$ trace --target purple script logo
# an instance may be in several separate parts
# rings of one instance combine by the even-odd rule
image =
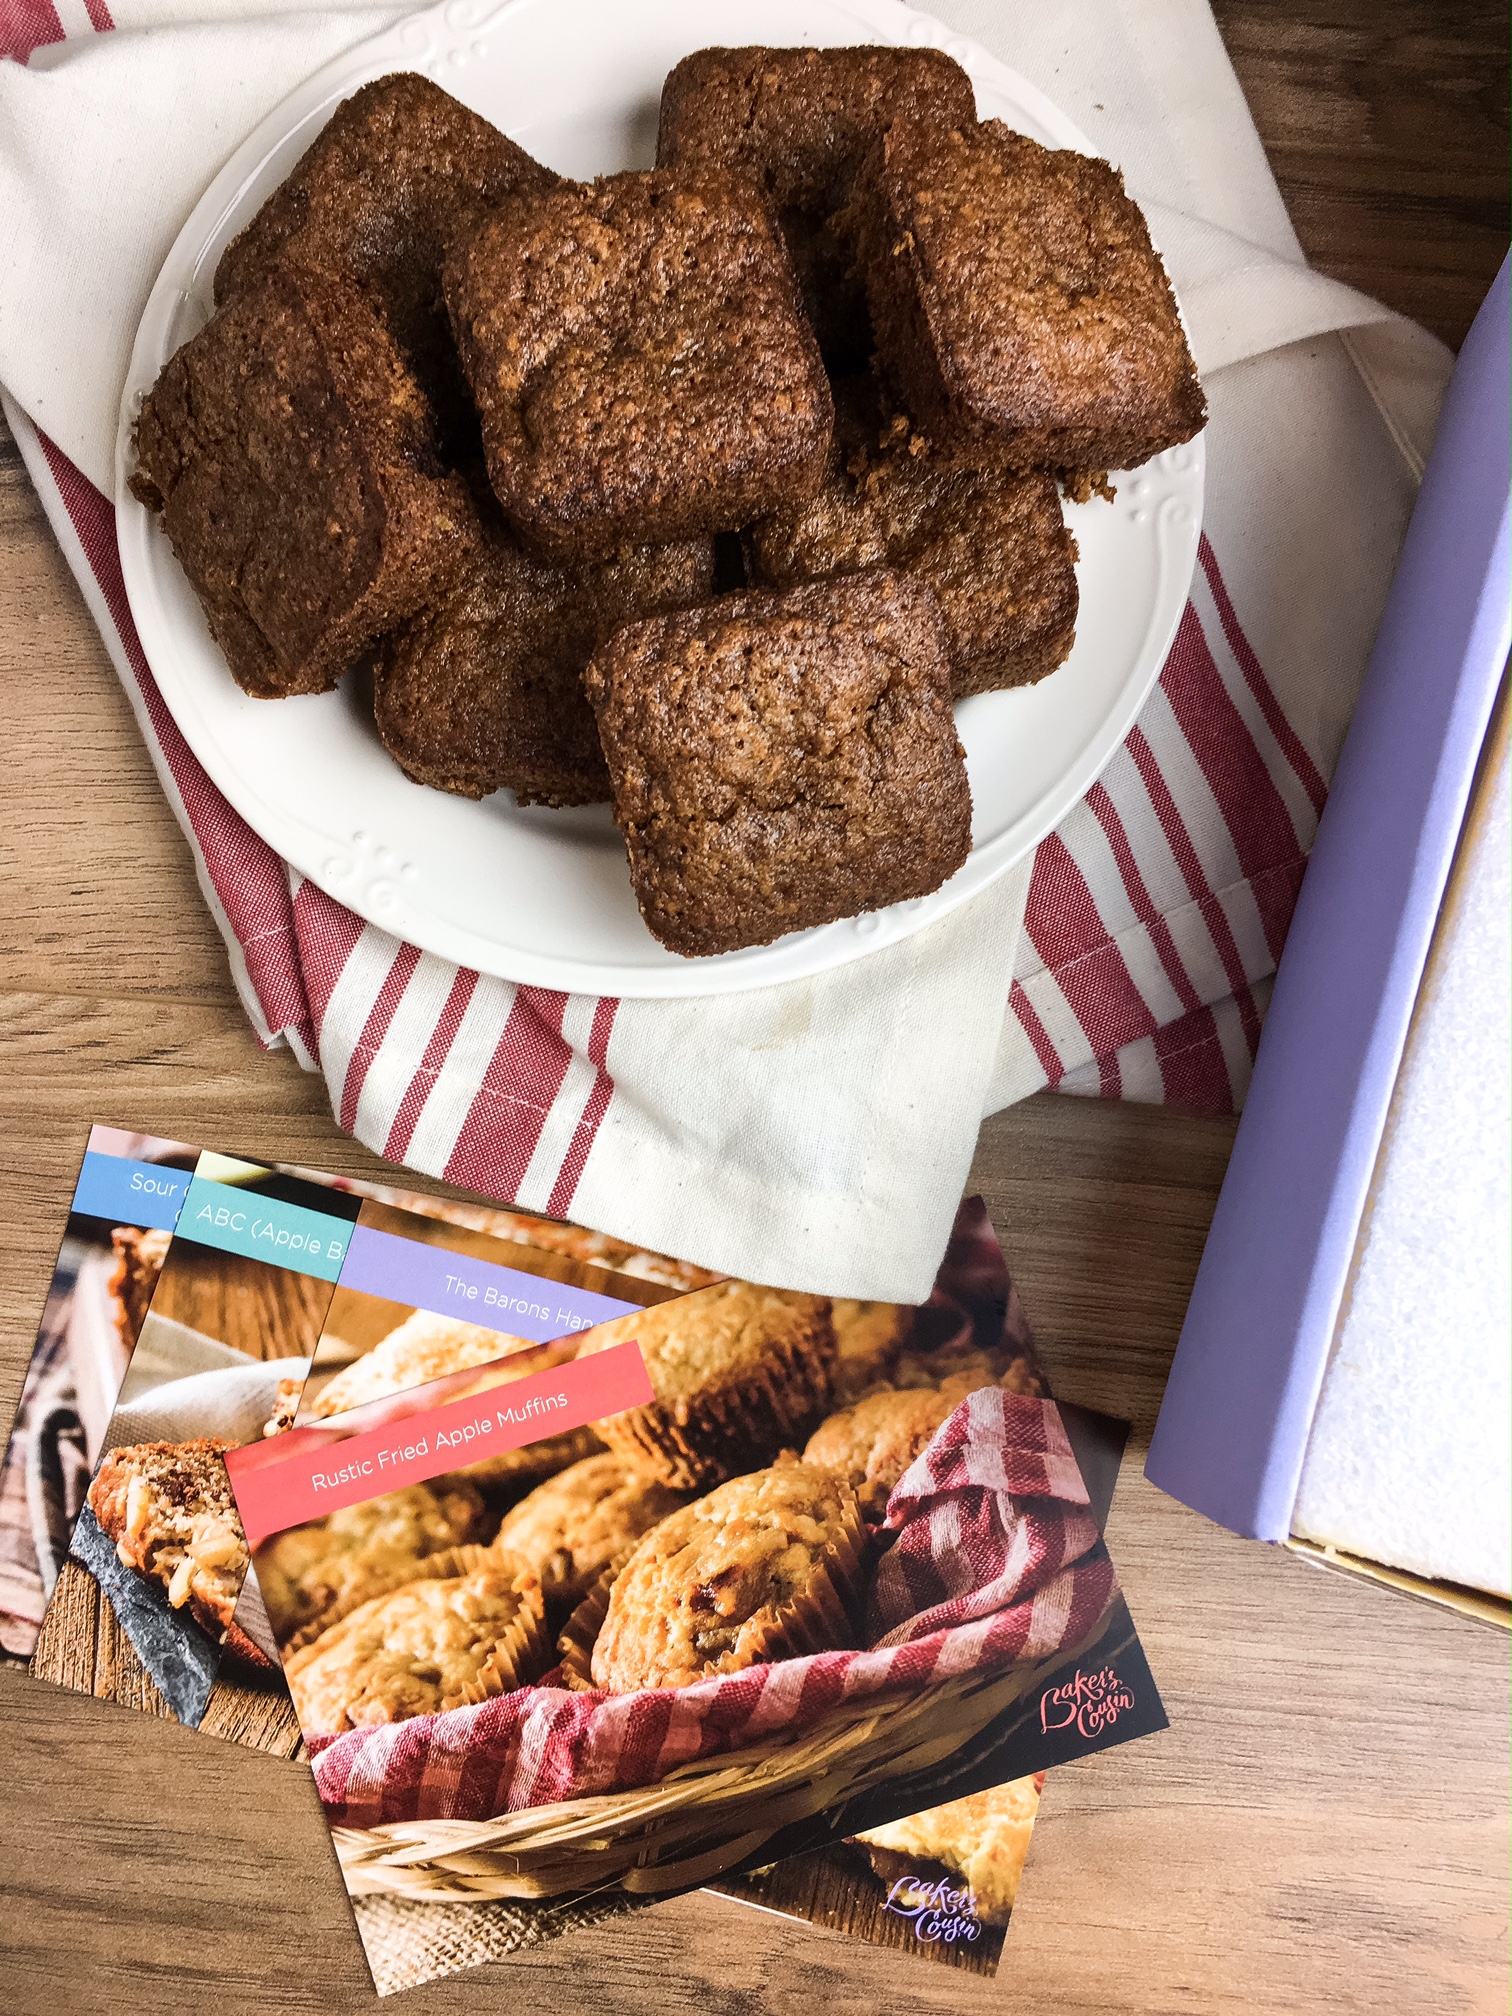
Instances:
[[[943,1878],[933,1883],[924,1883],[911,1876],[901,1876],[892,1885],[883,1909],[913,1921],[914,1938],[926,1943],[954,1943],[957,1939],[976,1940],[982,1930],[970,1888],[955,1889]]]
[[[1133,1693],[1110,1666],[1086,1676],[1078,1667],[1072,1679],[1058,1686],[1046,1689],[1041,1698],[1042,1732],[1074,1728],[1084,1738],[1093,1738],[1115,1724],[1120,1714],[1134,1706]]]

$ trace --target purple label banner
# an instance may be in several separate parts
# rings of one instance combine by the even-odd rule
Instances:
[[[639,1305],[360,1225],[353,1226],[339,1286],[538,1342],[550,1342],[636,1310]]]

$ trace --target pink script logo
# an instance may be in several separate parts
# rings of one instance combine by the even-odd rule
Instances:
[[[1084,1738],[1093,1738],[1112,1726],[1123,1712],[1135,1706],[1132,1692],[1110,1666],[1087,1676],[1078,1668],[1072,1679],[1058,1686],[1046,1689],[1041,1698],[1042,1732],[1074,1728]]]
[[[912,1921],[915,1938],[922,1942],[953,1944],[958,1938],[973,1942],[979,1937],[981,1925],[970,1888],[952,1888],[946,1879],[927,1884],[911,1876],[903,1876],[893,1883],[883,1909]]]

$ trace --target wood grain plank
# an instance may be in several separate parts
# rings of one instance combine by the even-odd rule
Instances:
[[[252,1259],[176,1240],[161,1276],[152,1303],[153,1313],[184,1324],[257,1360],[313,1355],[333,1293],[332,1283]]]
[[[302,1737],[291,1699],[279,1681],[256,1686],[221,1677],[212,1688],[199,1728],[199,1734],[242,1744],[266,1755],[283,1759],[292,1758],[302,1745]]]
[[[32,1655],[31,1670],[39,1680],[93,1695],[97,1690],[102,1663],[108,1665],[108,1653],[99,1650],[100,1616],[105,1607],[99,1586],[81,1565],[67,1558],[63,1563]]]
[[[169,810],[109,658],[46,522],[9,432],[0,419],[0,676],[19,702],[13,730],[0,737],[0,797],[7,814],[0,840],[0,987],[34,986],[65,992],[107,985],[111,993],[236,1001],[219,935],[198,893],[189,849]]]
[[[1508,9],[1485,0],[1214,0],[1215,16],[1303,246],[1313,264],[1422,322],[1457,349],[1508,248]]]

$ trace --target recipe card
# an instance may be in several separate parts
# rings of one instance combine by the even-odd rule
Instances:
[[[339,1411],[227,1456],[263,1606],[256,1635],[281,1658],[376,1984],[384,1994],[483,1961],[655,1896],[715,1883],[725,1895],[954,1965],[995,1969],[1047,1767],[1163,1727],[1166,1719],[1100,1536],[1123,1431],[1052,1400],[984,1207],[964,1204],[932,1298],[920,1309],[838,1302],[722,1280],[549,1343],[518,1339],[505,1356]],[[799,1406],[813,1353],[838,1391],[783,1446],[783,1406]]]
[[[257,1164],[202,1151],[185,1182],[175,1221],[72,1528],[30,1662],[33,1676],[284,1755],[299,1744],[277,1667],[234,1624],[247,1555],[222,1459],[227,1449],[274,1431],[298,1401],[359,1207],[357,1197]]]
[[[0,1482],[0,1646],[40,1678],[282,1755],[292,1754],[301,1739],[254,1588],[241,1611],[247,1549],[222,1459],[228,1449],[286,1432],[303,1404],[315,1420],[360,1394],[387,1393],[679,1293],[681,1284],[717,1277],[530,1214],[438,1200],[391,1188],[249,1162],[167,1141],[96,1127],[91,1134]]]

